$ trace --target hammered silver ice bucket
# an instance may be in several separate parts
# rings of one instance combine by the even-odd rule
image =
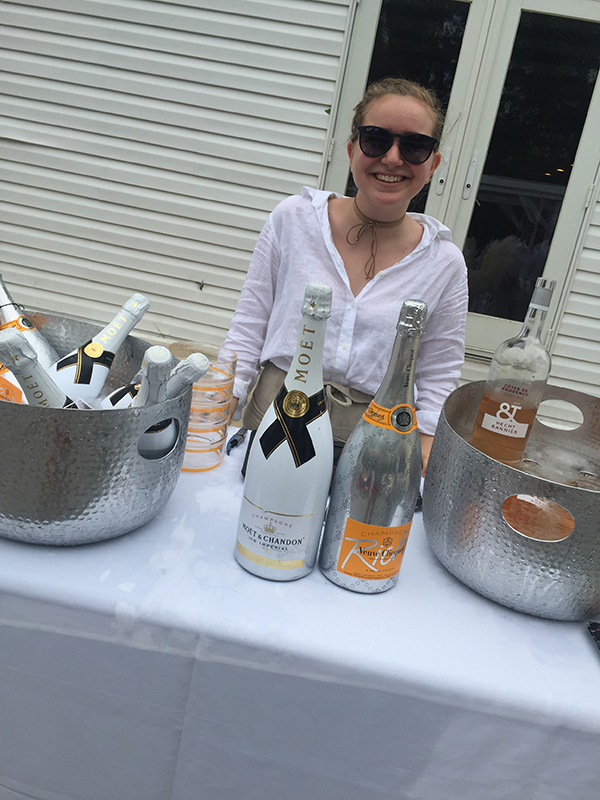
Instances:
[[[460,387],[448,397],[442,412],[434,440],[425,480],[423,498],[423,522],[430,545],[440,562],[462,582],[483,595],[508,607],[537,616],[563,620],[585,619],[600,612],[600,491],[568,485],[526,473],[498,462],[475,449],[468,443],[485,382],[481,381]],[[600,475],[600,401],[585,394],[548,385],[544,398],[562,400],[577,406],[585,419],[578,429],[569,431],[551,428],[535,420],[525,453],[532,461],[564,468],[565,475]],[[557,504],[571,515],[575,523],[572,533],[560,541],[540,541],[523,534],[507,523],[503,511],[504,502],[517,495]]]
[[[29,543],[53,545],[77,545],[117,537],[139,527],[155,516],[167,502],[177,482],[183,459],[192,387],[178,398],[157,405],[132,409],[96,410],[92,411],[39,408],[0,401],[0,536]],[[100,332],[102,327],[55,315],[26,312],[62,356]],[[161,459],[146,460],[138,452],[138,438],[152,425],[170,417],[178,422],[178,439],[172,451]],[[150,344],[130,335],[115,357],[107,383],[110,390],[128,384],[139,369],[145,351]]]

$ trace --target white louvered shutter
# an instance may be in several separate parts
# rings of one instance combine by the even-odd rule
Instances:
[[[149,296],[152,308],[138,329],[152,336],[222,341],[228,327],[259,230],[276,202],[306,185],[317,186],[323,166],[329,120],[326,111],[334,102],[351,0],[180,0],[176,3],[124,0],[26,0],[0,3],[3,75],[0,87],[0,240],[3,275],[16,300],[27,306],[104,322],[136,290]]]

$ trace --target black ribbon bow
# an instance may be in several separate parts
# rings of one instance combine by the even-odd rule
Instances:
[[[86,353],[85,348],[94,340],[91,340],[83,345],[73,354],[64,358],[57,362],[56,367],[57,371],[74,364],[77,366],[74,382],[78,384],[90,384],[93,370],[94,364],[98,363],[110,368],[114,360],[115,354],[105,350],[98,356],[91,356]]]
[[[298,467],[312,459],[316,454],[314,447],[307,425],[325,413],[326,407],[323,389],[308,398],[308,408],[302,416],[292,417],[283,410],[284,402],[288,392],[284,384],[279,391],[274,401],[275,410],[277,418],[260,437],[260,444],[264,455],[267,459],[284,441],[288,442],[296,467]]]

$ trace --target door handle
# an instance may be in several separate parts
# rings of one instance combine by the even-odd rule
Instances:
[[[466,180],[463,189],[463,199],[467,200],[469,198],[474,182],[478,160],[479,151],[475,151],[473,155],[467,174]]]

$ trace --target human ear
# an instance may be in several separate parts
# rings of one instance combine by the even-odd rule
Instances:
[[[441,161],[441,155],[439,151],[437,151],[434,155],[432,162],[432,165],[430,170],[429,177],[430,178],[438,167]]]

